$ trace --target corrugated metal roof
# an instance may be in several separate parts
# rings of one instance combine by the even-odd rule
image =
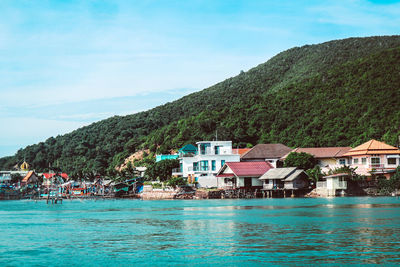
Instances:
[[[329,175],[327,176],[322,177],[324,178],[331,178],[345,176],[349,176],[349,174],[347,173],[338,173],[336,174]]]
[[[300,169],[296,170],[287,177],[284,181],[292,181],[296,179],[298,177],[303,173],[305,173],[304,170],[303,170]]]
[[[288,167],[286,168],[279,168],[271,169],[267,172],[263,174],[260,178],[261,180],[268,179],[283,179],[287,177],[292,173],[296,171],[296,167]]]

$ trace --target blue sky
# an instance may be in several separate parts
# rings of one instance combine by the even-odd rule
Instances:
[[[400,1],[333,0],[329,1],[260,1],[218,0],[202,1],[198,0],[176,1],[168,0],[100,1],[33,1],[1,0],[0,8],[0,156],[13,155],[18,149],[114,115],[125,115],[148,109],[212,85],[266,61],[278,53],[292,47],[350,37],[400,34]]]

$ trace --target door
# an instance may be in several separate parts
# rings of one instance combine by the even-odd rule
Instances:
[[[252,184],[252,183],[251,179],[253,179],[249,177],[245,177],[244,180],[244,187],[247,188],[251,188]]]

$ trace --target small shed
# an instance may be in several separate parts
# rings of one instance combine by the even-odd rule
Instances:
[[[285,168],[278,168],[270,170],[264,174],[259,178],[263,183],[263,190],[268,191],[268,196],[270,192],[272,197],[274,191],[279,191],[283,192],[284,197],[286,195],[285,191],[287,190],[292,192],[293,196],[293,191],[298,190],[307,189],[309,185],[308,175],[302,169],[298,169],[295,167],[289,167]]]
[[[350,174],[344,173],[336,173],[338,174],[327,175],[329,176],[324,176],[322,181],[318,181],[316,189],[317,193],[323,196],[336,196],[338,192],[338,190],[342,191],[343,194],[345,192],[341,190],[346,190],[347,188],[347,179],[349,175]]]

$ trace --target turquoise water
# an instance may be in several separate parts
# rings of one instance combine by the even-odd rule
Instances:
[[[392,197],[382,198],[363,198],[299,199],[210,200],[143,201],[139,200],[72,200],[65,200],[62,205],[48,205],[43,201],[0,201],[0,266],[47,266],[51,265],[66,266],[187,265],[218,265],[229,266],[270,265],[326,265],[331,266],[376,264],[385,265],[400,265],[400,199]]]

